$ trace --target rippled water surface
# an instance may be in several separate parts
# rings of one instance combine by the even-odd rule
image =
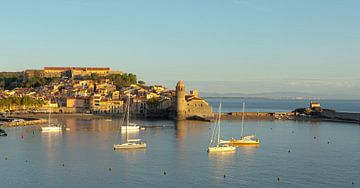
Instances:
[[[236,152],[212,154],[206,152],[213,123],[188,121],[175,122],[171,121],[136,121],[147,129],[136,133],[129,134],[133,138],[143,138],[149,146],[146,150],[113,151],[112,147],[114,143],[119,143],[124,139],[124,135],[119,132],[119,120],[106,121],[103,119],[91,120],[76,118],[67,118],[58,120],[71,129],[71,131],[60,133],[41,133],[38,126],[18,128],[6,128],[9,137],[0,137],[0,167],[1,187],[21,188],[28,187],[360,187],[360,125],[354,124],[281,121],[246,121],[245,133],[254,133],[262,139],[261,147],[239,147]],[[238,137],[240,133],[240,121],[222,121],[222,138]]]

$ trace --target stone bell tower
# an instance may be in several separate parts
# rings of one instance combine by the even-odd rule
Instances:
[[[186,118],[186,109],[187,107],[185,97],[185,85],[183,81],[182,80],[178,82],[176,88],[176,119],[179,120],[185,120]]]

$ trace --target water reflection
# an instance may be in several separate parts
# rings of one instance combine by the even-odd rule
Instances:
[[[186,150],[190,145],[194,146],[198,149],[196,150],[206,151],[208,141],[209,130],[209,126],[208,122],[181,120],[183,121],[176,121],[176,127],[175,125],[176,133],[176,145],[177,149],[182,150]],[[206,145],[203,144],[206,143]],[[206,135],[205,137],[203,136]],[[205,140],[203,139],[206,138]]]
[[[232,170],[231,170],[236,160],[236,151],[230,151],[228,152],[219,152],[209,153],[208,155],[208,159],[209,171],[212,178],[212,184],[215,185],[221,185],[225,179],[226,175],[230,174]]]
[[[243,155],[250,156],[254,156],[256,154],[257,150],[260,146],[256,145],[244,145],[240,146],[241,148],[239,150],[242,156]]]
[[[195,121],[183,120],[179,120],[181,121],[176,121],[176,136],[179,141],[183,141],[186,140],[187,137],[190,136],[200,135],[204,133],[204,131],[208,131],[205,129],[208,129],[207,122]]]

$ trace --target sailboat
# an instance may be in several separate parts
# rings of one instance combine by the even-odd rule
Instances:
[[[141,139],[128,139],[128,128],[127,130],[129,123],[129,118],[130,112],[129,114],[130,108],[130,97],[129,95],[128,100],[129,98],[127,107],[126,122],[125,128],[126,134],[126,142],[121,144],[114,144],[113,146],[114,150],[119,149],[140,149],[148,147],[146,143],[141,141]]]
[[[245,103],[243,103],[242,121],[241,128],[241,135],[240,139],[235,139],[233,138],[227,141],[223,140],[221,140],[221,143],[225,144],[236,145],[258,145],[260,144],[260,140],[254,135],[248,135],[244,136],[243,134],[244,130],[244,115]]]
[[[48,126],[41,127],[41,130],[44,132],[60,132],[62,131],[62,127],[60,126],[52,125],[51,122],[51,108],[49,111],[48,122]]]
[[[127,123],[129,124],[123,125],[121,126],[121,130],[122,132],[126,131],[130,131],[135,132],[133,131],[138,131],[140,130],[140,126],[135,123],[131,122]],[[129,102],[130,105],[130,100]],[[130,99],[130,97],[128,98]]]
[[[217,124],[214,129],[213,134],[211,138],[209,146],[207,151],[210,152],[218,152],[235,151],[236,149],[236,147],[225,144],[223,144],[219,141],[221,141],[220,137],[221,129],[221,104],[220,102],[219,109],[219,114]],[[214,138],[216,133],[216,129],[217,130],[216,141],[215,143],[213,138]],[[214,145],[215,144],[215,146],[211,146]]]
[[[124,131],[122,130],[132,131],[136,131],[140,130],[140,126],[135,123],[128,122],[130,123],[126,126],[125,124],[125,126],[121,126],[121,130]]]

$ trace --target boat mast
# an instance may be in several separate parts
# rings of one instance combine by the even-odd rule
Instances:
[[[126,142],[128,142],[128,129],[127,131],[128,127],[129,121],[129,116],[130,112],[129,114],[130,108],[130,94],[128,97],[128,104],[127,108],[128,106],[127,112],[126,127]]]
[[[243,137],[244,123],[244,116],[245,102],[243,102],[242,116],[242,120],[241,129],[241,137]]]
[[[219,113],[218,128],[218,133],[217,146],[219,146],[220,142],[220,138],[221,124],[221,104],[220,102],[219,109]]]

